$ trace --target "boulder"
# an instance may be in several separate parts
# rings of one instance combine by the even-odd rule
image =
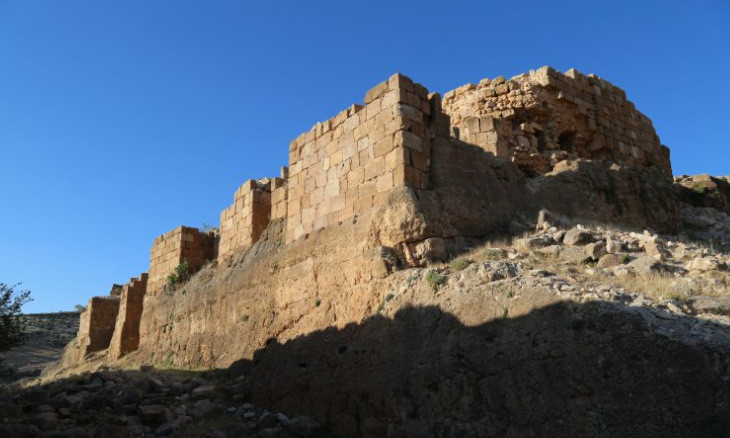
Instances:
[[[584,229],[579,227],[574,227],[566,232],[563,241],[566,245],[584,245],[590,243],[594,240],[592,234]]]
[[[585,248],[588,255],[590,257],[594,260],[598,260],[607,253],[606,248],[606,243],[603,241],[599,241],[593,243],[587,244]]]
[[[670,267],[651,256],[646,255],[637,258],[626,266],[636,273],[646,275],[660,273],[667,273],[671,271]]]
[[[730,296],[714,296],[700,295],[698,296],[694,296],[687,299],[687,304],[694,310],[699,313],[709,313],[725,315],[730,315]]]

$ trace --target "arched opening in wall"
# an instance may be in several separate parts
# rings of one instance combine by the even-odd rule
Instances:
[[[537,146],[538,152],[542,153],[545,152],[546,148],[545,136],[544,132],[540,131],[541,130],[536,130],[534,135],[537,139]]]
[[[560,149],[570,153],[574,152],[574,144],[576,132],[572,131],[568,131],[560,134],[558,138],[558,141]]]

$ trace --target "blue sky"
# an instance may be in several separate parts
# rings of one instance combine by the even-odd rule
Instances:
[[[147,270],[153,237],[179,225],[218,224],[219,212],[231,202],[234,190],[247,179],[275,175],[287,161],[287,143],[301,132],[363,98],[367,90],[396,71],[404,73],[433,91],[443,92],[484,77],[509,76],[545,65],[596,73],[625,89],[630,100],[653,120],[662,142],[671,148],[675,173],[730,174],[728,127],[730,92],[730,1],[429,2],[139,1],[0,1],[0,201],[5,209],[0,218],[0,283],[23,282],[36,299],[24,309],[29,312],[68,310]]]

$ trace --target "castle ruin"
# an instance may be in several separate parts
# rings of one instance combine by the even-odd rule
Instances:
[[[221,212],[219,234],[188,227],[179,227],[156,238],[151,249],[149,273],[113,290],[111,297],[93,297],[82,316],[78,339],[83,340],[83,347],[78,354],[82,357],[107,348],[110,358],[117,359],[136,350],[140,341],[140,325],[146,299],[165,290],[169,277],[181,263],[187,262],[191,275],[211,260],[225,260],[252,247],[273,221],[283,221],[285,245],[316,231],[357,216],[384,203],[395,190],[406,188],[428,192],[433,180],[434,144],[466,145],[515,164],[528,176],[543,175],[565,160],[581,158],[608,162],[638,170],[656,168],[668,178],[672,176],[668,148],[661,145],[650,120],[636,109],[621,89],[594,75],[584,75],[573,69],[563,74],[547,66],[509,79],[500,77],[462,86],[441,96],[398,73],[366,92],[363,105],[353,105],[294,139],[289,146],[289,162],[278,177],[246,181],[234,194],[234,203]]]

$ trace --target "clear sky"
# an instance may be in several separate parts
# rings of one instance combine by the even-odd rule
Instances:
[[[545,65],[597,74],[622,87],[638,108],[652,119],[662,141],[671,148],[674,173],[730,174],[730,110],[730,1],[701,1],[449,1],[334,1],[330,2],[133,0],[77,1],[0,0],[0,204],[0,283],[23,282],[36,299],[25,307],[26,312],[68,310],[148,269],[150,248],[154,237],[179,225],[217,225],[220,211],[231,203],[234,190],[247,179],[278,175],[279,168],[287,163],[288,141],[362,98],[367,90],[396,71],[404,73],[433,91],[444,92],[485,77],[510,76]]]

